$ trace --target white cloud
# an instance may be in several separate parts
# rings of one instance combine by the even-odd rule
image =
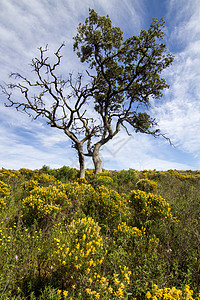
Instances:
[[[174,17],[171,24],[175,24],[171,32],[171,43],[180,43],[182,46],[177,48],[182,50],[176,53],[174,63],[166,73],[168,81],[170,84],[170,90],[165,93],[165,102],[155,109],[155,114],[158,118],[161,129],[168,134],[174,144],[180,149],[197,157],[200,150],[200,71],[200,44],[199,40],[200,34],[200,27],[199,23],[200,11],[199,1],[174,1],[169,2],[171,3],[170,12]]]
[[[81,71],[82,67],[72,50],[73,37],[76,33],[76,28],[80,22],[84,22],[85,18],[88,14],[88,7],[93,8],[101,15],[109,14],[114,26],[120,26],[126,37],[138,33],[145,23],[145,0],[135,0],[84,0],[59,0],[55,1],[47,0],[36,0],[32,1],[22,0],[1,0],[0,7],[0,51],[1,81],[8,81],[7,76],[11,71],[19,72],[27,76],[31,74],[29,66],[31,59],[39,54],[37,47],[49,44],[50,51],[55,51],[64,40],[66,45],[63,50],[63,59],[62,66],[59,70],[67,77],[69,72]],[[199,18],[200,12],[199,1],[171,0],[168,14],[167,31],[171,44],[177,46],[179,52],[172,67],[165,72],[171,85],[170,90],[165,93],[165,102],[153,111],[160,121],[161,129],[166,132],[179,149],[197,157],[200,149],[200,72],[200,44],[199,40],[200,32]],[[1,117],[0,122],[0,166],[12,168],[19,168],[23,166],[31,168],[40,167],[44,164],[54,166],[70,165],[78,167],[76,155],[65,135],[45,125],[44,120],[38,120],[33,122],[24,114],[17,113],[14,109],[5,108],[1,105],[4,100],[1,94],[0,112]],[[139,169],[149,168],[153,169],[184,168],[191,168],[190,163],[177,161],[172,157],[172,151],[169,145],[141,135],[137,135],[132,138],[128,137],[122,132],[117,138],[103,148],[102,157],[105,168],[124,169],[132,168]],[[87,159],[87,166],[92,167],[91,160]],[[28,139],[22,135],[27,130]]]

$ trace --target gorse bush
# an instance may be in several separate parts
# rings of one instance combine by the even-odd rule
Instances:
[[[8,197],[9,199],[10,193],[10,187],[2,181],[0,181],[0,210],[4,209],[6,205],[6,201]]]
[[[178,222],[178,220],[172,215],[170,206],[169,205],[162,197],[155,194],[150,193],[146,193],[143,191],[137,190],[133,190],[130,195],[129,204],[133,209],[132,215],[134,216],[134,222],[139,228],[145,226],[149,226],[150,223],[154,223],[157,226],[159,222],[163,220],[164,219],[176,222]]]
[[[84,299],[86,296],[89,289],[98,292],[94,278],[95,274],[98,274],[104,259],[103,240],[100,234],[100,228],[91,217],[85,217],[85,218],[74,220],[68,225],[64,227],[58,225],[55,233],[56,233],[52,244],[51,265],[52,270],[56,278],[60,280],[60,287],[72,295],[73,295],[74,299],[80,298]],[[78,294],[82,291],[81,295]]]
[[[34,223],[34,220],[37,220],[37,222],[41,223],[41,221],[47,219],[47,218],[51,218],[61,211],[61,204],[67,209],[71,207],[71,203],[64,192],[56,186],[50,186],[46,187],[37,187],[30,191],[30,195],[22,201],[23,206],[22,210],[24,223],[26,224],[30,224]]]
[[[145,297],[145,299],[155,299],[153,300],[160,299],[164,299],[168,300],[169,299],[186,300],[188,299],[193,300],[193,292],[187,284],[183,290],[177,289],[175,287],[169,288],[158,288],[158,286],[156,285],[154,285],[152,291],[153,292],[148,291]],[[200,298],[200,293],[199,293],[196,299],[199,300]]]
[[[200,287],[199,262],[200,245],[199,240],[200,224],[199,219],[200,211],[199,204],[200,196],[199,173],[170,171],[166,172],[150,171],[106,171],[95,177],[92,170],[86,170],[86,179],[78,181],[76,169],[64,168],[53,170],[44,166],[41,170],[32,171],[27,169],[16,171],[1,169],[0,174],[0,270],[0,299],[66,299],[70,300],[81,299],[124,299],[128,300],[161,299],[200,299],[199,294]],[[171,193],[174,198],[169,198]]]
[[[139,180],[136,184],[139,190],[140,190],[144,191],[148,193],[148,192],[153,193],[157,193],[157,183],[152,180],[146,179],[142,179],[140,180]]]

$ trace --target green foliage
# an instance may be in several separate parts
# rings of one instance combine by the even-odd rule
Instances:
[[[41,227],[41,222],[47,219],[51,218],[61,211],[61,204],[66,209],[70,209],[72,203],[68,199],[62,185],[58,186],[60,187],[55,186],[41,187],[37,187],[30,191],[30,195],[22,201],[23,207],[22,214],[23,212],[23,220],[27,225],[33,224],[35,220]]]
[[[80,24],[77,29],[78,33],[74,38],[74,48],[81,62],[88,62],[90,69],[95,69],[96,74],[92,76],[96,90],[94,93],[95,103],[95,109],[100,115],[106,119],[104,126],[104,131],[106,128],[111,136],[111,123],[114,116],[118,116],[117,125],[129,123],[137,132],[147,133],[155,135],[159,134],[159,130],[153,130],[152,127],[158,124],[144,111],[139,111],[137,106],[133,103],[140,101],[140,107],[143,103],[146,109],[150,96],[159,99],[162,95],[162,90],[169,87],[166,83],[165,79],[161,78],[161,72],[171,64],[174,57],[170,54],[166,54],[166,46],[162,41],[164,35],[163,28],[165,23],[163,19],[159,21],[154,19],[148,31],[142,30],[138,36],[132,36],[123,42],[123,33],[120,28],[113,26],[109,16],[99,16],[93,9],[89,9],[89,15],[84,24]],[[126,101],[127,110],[125,108],[124,101]],[[117,127],[116,133],[120,130]]]
[[[2,181],[0,181],[0,210],[4,209],[6,205],[6,200],[10,195],[10,187]]]
[[[200,247],[199,240],[200,224],[199,220],[200,180],[200,172],[181,172],[171,170],[167,172],[149,171],[104,171],[101,175],[95,176],[92,170],[87,170],[86,174],[87,180],[76,180],[72,171],[67,183],[56,180],[51,169],[47,168],[43,174],[41,170],[32,171],[25,169],[14,171],[4,169],[0,171],[0,197],[5,203],[5,208],[0,210],[0,270],[0,299],[66,299],[71,300],[80,299],[115,299],[134,299],[138,300],[151,299],[178,299],[182,300],[191,299],[199,300],[199,259]],[[59,169],[54,174],[59,174]]]
[[[101,173],[97,175],[96,178],[96,184],[99,185],[109,186],[113,186],[114,182],[112,178],[106,174],[102,173]]]
[[[169,205],[163,197],[150,193],[146,193],[142,191],[139,190],[135,191],[136,190],[132,191],[130,195],[129,204],[133,209],[134,222],[139,228],[144,227],[148,228],[152,228],[152,226],[156,226],[164,219],[176,222],[178,222],[175,217],[173,217],[170,206]]]
[[[43,166],[41,170],[42,173],[45,173],[53,176],[58,180],[62,181],[63,182],[67,182],[73,180],[77,180],[78,176],[78,172],[79,173],[77,169],[68,167],[66,166],[61,167],[63,168],[57,169],[50,169],[50,167],[44,166]]]
[[[147,192],[154,193],[156,194],[157,192],[157,183],[151,180],[144,178],[146,179],[142,179],[137,182],[137,186],[139,190]]]

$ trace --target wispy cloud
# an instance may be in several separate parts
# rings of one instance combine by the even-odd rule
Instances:
[[[165,93],[166,103],[159,106],[155,112],[155,114],[159,117],[161,129],[167,132],[173,143],[180,149],[197,156],[200,149],[200,77],[200,46],[200,41],[196,38],[200,36],[200,28],[199,24],[200,12],[199,1],[184,1],[177,3],[177,1],[171,1],[170,11],[174,18],[173,22],[177,24],[176,25],[171,32],[171,41],[178,43],[182,43],[180,52],[175,53],[175,60],[173,65],[167,73],[167,76],[171,86],[169,91]]]
[[[195,165],[191,159],[190,154],[199,161],[198,155],[200,148],[200,84],[200,49],[200,27],[199,23],[200,11],[198,0],[188,1],[170,0],[165,7],[168,11],[162,11],[167,18],[167,42],[176,56],[173,66],[165,73],[171,86],[170,90],[165,93],[162,104],[154,108],[154,114],[158,118],[162,131],[167,133],[177,147],[173,149],[164,141],[158,140],[142,135],[135,135],[128,137],[124,131],[107,145],[103,149],[101,153],[105,168],[119,169],[137,168],[135,169],[150,168],[165,169],[174,168],[185,169]],[[8,80],[8,74],[13,71],[22,73],[26,76],[32,75],[30,65],[31,59],[39,54],[37,47],[48,45],[51,52],[55,51],[64,40],[66,45],[63,49],[63,57],[62,66],[59,70],[64,77],[68,77],[69,72],[83,71],[83,67],[72,50],[73,37],[76,33],[76,28],[80,22],[84,22],[88,14],[89,7],[95,9],[99,14],[104,15],[109,14],[114,26],[120,26],[126,37],[136,34],[144,27],[149,26],[146,21],[156,16],[153,7],[161,2],[152,0],[152,16],[145,7],[147,0],[112,0],[108,1],[104,0],[63,0],[51,1],[47,0],[21,1],[2,0],[0,4],[0,47],[1,83]],[[70,142],[63,133],[48,127],[43,119],[33,121],[24,114],[17,113],[14,109],[3,108],[4,98],[0,94],[0,167],[18,168],[24,166],[31,168],[37,168],[45,164],[52,166],[70,165],[78,167],[76,153],[70,148]],[[176,155],[184,152],[182,162]],[[87,159],[87,166],[92,167],[91,160]],[[156,13],[159,7],[155,6]]]

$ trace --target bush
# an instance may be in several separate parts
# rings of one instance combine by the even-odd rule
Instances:
[[[0,210],[3,210],[5,208],[6,204],[6,202],[8,198],[10,195],[10,189],[9,185],[6,184],[2,181],[0,181]]]
[[[23,217],[23,221],[28,225],[32,225],[36,221],[42,227],[42,223],[46,224],[60,212],[62,208],[61,205],[65,207],[68,211],[70,209],[72,204],[68,199],[65,193],[62,189],[55,186],[51,186],[47,187],[37,187],[30,191],[30,196],[22,200],[23,206],[23,211],[22,209]]]
[[[198,293],[200,280],[199,273],[199,260],[200,246],[199,239],[200,225],[199,218],[200,212],[199,203],[200,197],[199,172],[187,172],[173,171],[165,172],[151,171],[137,172],[137,176],[133,177],[136,171],[105,171],[96,177],[91,170],[87,170],[87,179],[77,179],[73,169],[70,176],[74,179],[63,184],[55,178],[59,174],[70,174],[70,169],[65,168],[61,171],[45,168],[43,174],[41,170],[32,171],[27,169],[16,171],[1,169],[0,174],[0,198],[2,205],[0,212],[0,270],[0,299],[20,299],[24,300],[33,299],[74,299],[106,299],[134,299],[138,300],[151,299],[200,299]],[[152,193],[155,186],[150,179],[154,179],[158,185],[158,194]],[[137,186],[138,178],[141,178]]]
[[[142,179],[137,182],[136,185],[139,190],[149,193],[152,193],[157,194],[157,183],[151,180],[144,178],[146,179]]]
[[[130,196],[128,202],[130,206],[133,210],[131,215],[133,219],[134,224],[139,228],[143,227],[150,228],[152,225],[153,222],[156,226],[163,220],[167,220],[171,221],[178,222],[176,218],[172,215],[170,206],[169,205],[163,197],[150,193],[145,193],[144,191],[136,190],[138,191],[134,190],[130,193]]]

